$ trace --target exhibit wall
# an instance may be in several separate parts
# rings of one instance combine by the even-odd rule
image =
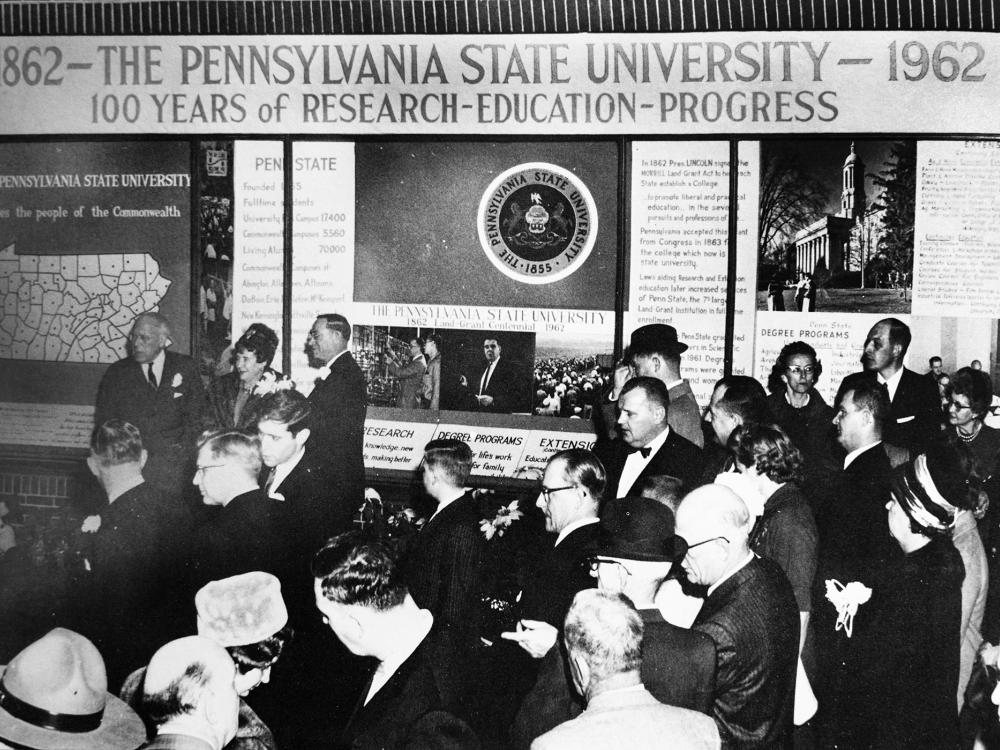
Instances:
[[[990,4],[897,4],[732,2],[700,10],[680,2],[381,2],[197,3],[0,3],[0,468],[85,455],[97,385],[107,365],[126,354],[127,333],[138,313],[155,309],[173,321],[173,349],[198,356],[206,381],[228,368],[228,346],[253,322],[266,322],[280,335],[280,367],[308,394],[316,377],[302,349],[315,314],[341,312],[353,324],[352,350],[369,384],[366,462],[371,481],[405,480],[419,463],[422,445],[435,436],[459,435],[475,447],[475,474],[502,482],[534,477],[555,450],[593,444],[593,421],[632,330],[649,322],[670,322],[689,346],[681,366],[702,406],[721,375],[746,372],[765,382],[781,346],[799,339],[814,345],[825,367],[819,390],[829,401],[842,377],[855,370],[871,323],[889,315],[911,323],[916,333],[908,364],[923,373],[929,356],[941,355],[949,372],[977,359],[995,376],[1000,197],[1000,45]],[[441,379],[433,396],[402,409],[390,355],[406,358],[410,340],[434,335],[441,341]],[[493,341],[505,362],[503,398],[484,405],[485,344]],[[24,498],[15,476],[2,491]]]

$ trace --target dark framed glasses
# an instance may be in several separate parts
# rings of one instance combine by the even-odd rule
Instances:
[[[577,485],[569,485],[560,487],[550,488],[543,486],[540,487],[539,491],[547,504],[551,499],[551,494],[557,492],[569,489],[574,489]]]

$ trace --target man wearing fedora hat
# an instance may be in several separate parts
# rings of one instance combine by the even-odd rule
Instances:
[[[103,660],[95,645],[78,633],[62,628],[56,628],[18,653],[7,666],[0,668],[0,747],[28,748],[32,750],[133,750],[145,740],[145,731],[142,721],[126,704],[107,692],[107,679]]]
[[[681,354],[688,349],[687,344],[678,341],[676,329],[668,324],[649,324],[636,329],[633,333],[623,361],[615,371],[612,386],[594,417],[604,423],[597,428],[599,438],[614,438],[617,403],[626,382],[634,377],[653,377],[662,381],[667,388],[669,396],[668,423],[673,430],[699,447],[703,447],[704,440],[701,422],[701,411],[688,381],[682,378],[680,372]]]
[[[608,502],[602,517],[595,554],[590,558],[589,567],[601,591],[622,594],[632,602],[643,622],[645,633],[642,646],[642,682],[653,696],[662,703],[710,713],[714,697],[716,657],[714,641],[706,634],[674,626],[666,622],[654,602],[657,591],[670,573],[673,564],[684,557],[685,551],[674,535],[674,515],[668,507],[651,498],[627,497]],[[515,723],[517,745],[527,747],[531,739],[578,715],[583,708],[567,681],[565,655],[561,649],[552,649],[546,656],[537,682],[522,704]]]

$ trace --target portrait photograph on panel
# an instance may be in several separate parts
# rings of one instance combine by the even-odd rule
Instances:
[[[832,138],[820,140],[766,140],[761,142],[757,309],[784,312],[910,313],[912,299],[915,197],[916,185],[916,142],[912,140],[858,140]]]
[[[454,329],[429,329],[376,325],[354,325],[351,340],[352,352],[365,377],[370,405],[422,410],[432,409],[505,414],[528,414],[532,407],[532,367],[535,360],[535,333]]]

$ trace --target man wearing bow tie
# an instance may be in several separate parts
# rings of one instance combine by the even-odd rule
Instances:
[[[345,316],[337,314],[325,314],[317,317],[310,331],[305,348],[312,367],[320,368],[321,376],[308,399],[312,408],[311,437],[306,448],[307,458],[315,460],[344,482],[339,501],[354,509],[362,503],[364,481],[363,440],[366,411],[366,385],[364,376],[349,350],[351,327]]]
[[[595,450],[607,472],[608,499],[619,498],[631,494],[632,488],[639,479],[651,476],[668,475],[681,479],[684,483],[683,491],[687,492],[698,483],[703,468],[702,450],[669,428],[667,420],[669,397],[666,386],[660,380],[650,377],[638,377],[631,380],[623,387],[619,399],[620,414],[618,419],[619,435],[614,441],[597,446]]]
[[[137,318],[129,336],[129,356],[109,366],[99,386],[94,423],[99,426],[112,419],[118,419],[131,423],[139,429],[148,457],[142,473],[146,483],[172,497],[178,496],[190,482],[195,447],[206,408],[205,392],[196,363],[191,357],[167,351],[171,341],[170,325],[165,316],[148,311]]]

